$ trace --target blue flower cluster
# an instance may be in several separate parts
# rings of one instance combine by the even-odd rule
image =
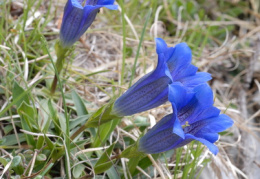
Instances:
[[[174,82],[179,82],[189,89],[191,89],[210,80],[212,76],[208,73],[202,72],[197,72],[198,68],[191,64],[192,56],[191,50],[186,43],[182,43],[178,44],[174,47],[167,47],[167,45],[163,39],[157,38],[156,41],[156,51],[158,55],[158,63],[156,69],[143,77],[132,86],[121,96],[117,99],[114,105],[113,113],[119,116],[128,116],[154,108],[160,106],[168,100],[168,85]]]
[[[213,106],[213,93],[211,89],[206,83],[211,78],[210,74],[203,72],[197,72],[198,68],[191,64],[192,54],[190,48],[184,43],[177,44],[174,48],[170,47],[161,39],[157,37],[156,43],[158,58],[158,64],[155,70],[143,77],[115,101],[112,113],[118,116],[125,116],[130,115],[151,109],[165,103],[168,99],[172,105],[173,113],[166,116],[162,119],[149,131],[139,140],[138,151],[146,153],[158,153],[183,146],[194,140],[199,141],[208,147],[213,154],[218,154],[218,149],[213,143],[218,140],[218,133],[232,126],[234,121],[224,114],[220,114],[220,110]]]
[[[180,147],[185,145],[193,140],[199,141],[208,147],[211,152],[216,155],[218,153],[218,149],[213,143],[217,141],[219,136],[217,132],[222,132],[233,125],[233,121],[228,116],[224,114],[220,114],[220,110],[213,106],[213,96],[211,88],[207,84],[203,84],[196,87],[191,91],[190,91],[181,84],[179,83],[174,83],[169,86],[169,99],[172,104],[173,113],[166,116],[162,119],[149,131],[140,139],[139,144],[139,151],[146,153],[157,153]]]
[[[212,153],[217,154],[218,148],[213,144],[219,137],[218,133],[232,126],[233,122],[226,114],[220,114],[220,110],[213,106],[213,94],[211,88],[205,83],[211,79],[210,73],[198,72],[198,68],[191,64],[192,56],[191,50],[186,43],[182,43],[178,44],[174,47],[168,47],[164,40],[156,38],[156,51],[158,55],[158,63],[156,69],[143,77],[132,86],[121,96],[117,99],[107,113],[106,117],[102,120],[106,122],[115,117],[120,117],[132,115],[141,112],[157,107],[168,101],[171,101],[173,112],[162,119],[149,131],[139,140],[138,147],[138,152],[151,153],[157,153],[180,147],[194,140],[199,141],[208,147]],[[64,14],[60,34],[61,46],[66,49],[73,45],[90,26],[94,20],[100,8],[105,7],[112,10],[116,10],[118,6],[113,4],[115,0],[68,0],[64,10]],[[93,121],[89,120],[94,123],[97,118],[93,118]]]
[[[117,10],[118,6],[113,4],[115,0],[68,0],[68,1],[64,9],[64,13],[61,27],[60,34],[61,45],[65,48],[72,46],[84,33],[89,27],[93,22],[100,8],[105,7],[112,10]]]

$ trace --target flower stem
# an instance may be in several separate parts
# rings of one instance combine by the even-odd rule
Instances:
[[[62,69],[65,57],[65,56],[62,58],[58,57],[55,65],[57,69],[58,74],[60,74],[60,72]],[[55,74],[52,84],[51,89],[51,94],[53,95],[55,92],[57,85],[57,80],[58,82],[57,75]]]
[[[57,41],[55,45],[55,49],[57,58],[57,60],[55,65],[57,70],[57,73],[56,72],[52,83],[51,90],[50,90],[52,95],[54,94],[56,89],[58,80],[57,75],[58,74],[59,75],[63,67],[63,66],[65,59],[66,55],[67,57],[67,53],[69,50],[68,48],[64,48],[61,46],[59,41]]]

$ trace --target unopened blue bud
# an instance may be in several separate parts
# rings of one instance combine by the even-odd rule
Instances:
[[[105,7],[112,10],[116,10],[118,7],[117,5],[113,5],[114,1],[115,0],[86,0],[86,2],[83,0],[68,0],[68,1],[64,9],[64,13],[61,27],[60,34],[61,45],[65,48],[72,46],[84,33],[89,27],[93,22],[100,8]]]

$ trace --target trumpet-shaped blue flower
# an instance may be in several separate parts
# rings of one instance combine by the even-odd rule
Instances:
[[[205,84],[195,87],[193,91],[191,92],[187,89],[180,83],[174,83],[169,86],[169,98],[172,103],[173,113],[166,116],[162,119],[149,131],[140,139],[138,147],[139,147],[139,151],[146,153],[158,153],[177,148],[185,145],[194,140],[199,141],[208,147],[211,152],[216,155],[218,153],[218,149],[213,143],[218,140],[218,132],[222,132],[233,125],[233,120],[224,114],[219,114],[220,110],[212,106],[213,102],[213,95],[211,90],[209,86]],[[179,125],[176,125],[176,121],[178,121]]]
[[[116,10],[118,7],[117,5],[113,5],[114,1],[115,0],[68,0],[68,1],[64,9],[64,13],[60,32],[61,45],[64,47],[69,47],[73,45],[83,34],[89,27],[91,25],[95,18],[100,8],[105,7],[112,10]],[[85,5],[83,5],[84,3],[85,1]]]
[[[168,47],[164,40],[157,38],[156,41],[156,51],[158,55],[158,63],[156,69],[143,77],[132,86],[121,96],[116,100],[112,113],[118,116],[126,116],[145,111],[156,107],[165,103],[168,99],[168,85],[174,82],[180,82],[186,87],[191,90],[196,86],[206,82],[211,79],[210,73],[201,72],[197,72],[198,68],[191,64],[192,54],[190,49],[186,43],[182,43],[178,44],[174,47]]]

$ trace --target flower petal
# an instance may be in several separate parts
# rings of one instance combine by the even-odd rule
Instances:
[[[80,4],[84,1],[82,0],[83,1],[79,0],[68,0],[67,4],[68,3],[70,3],[73,7],[77,7],[78,8],[83,9],[83,6]]]
[[[194,136],[190,134],[186,134],[185,138],[187,139],[191,138],[189,139],[193,139],[199,141],[208,147],[209,150],[215,155],[217,154],[219,150],[218,150],[217,146],[210,142],[202,138],[199,138]]]
[[[216,142],[219,138],[219,134],[217,133],[211,133],[197,132],[195,136],[199,138],[203,138],[208,141],[212,143]]]
[[[167,59],[167,63],[170,71],[174,79],[175,77],[175,75],[177,75],[179,71],[180,70],[185,67],[189,65],[191,62],[192,58],[192,54],[191,50],[186,43],[178,43],[174,48],[173,53],[172,53],[170,58]]]
[[[191,99],[194,95],[194,93],[190,92],[188,92],[187,88],[180,83],[178,82],[173,82],[173,83],[169,85],[168,90],[169,88],[169,93],[168,98],[171,103],[176,105],[177,111],[178,111],[186,105]]]
[[[166,43],[163,39],[159,38],[157,38],[155,39],[156,43],[156,50],[157,54],[164,53],[166,50],[167,52],[168,47]]]
[[[122,95],[117,99],[114,105],[113,112],[115,115],[122,116],[126,116],[145,111],[158,106],[166,102],[168,95],[168,85],[172,82],[167,65],[164,60],[164,55],[159,53],[158,61],[158,65],[154,71],[146,75],[139,80],[132,86]]]
[[[97,0],[97,5],[110,5],[114,4],[115,0]]]
[[[202,112],[197,116],[195,120],[192,120],[192,122],[190,120],[190,123],[194,122],[201,120],[203,120],[209,118],[215,117],[219,115],[220,111],[219,109],[213,106],[208,108],[207,107],[204,111],[203,109]]]
[[[195,121],[199,120],[198,116],[213,105],[213,93],[210,87],[206,84],[203,84],[198,86],[193,90],[195,94],[196,93],[192,99],[188,101],[188,104],[187,104],[178,111],[178,117],[181,122],[182,125],[184,125],[186,121],[188,121],[190,125],[191,124]]]
[[[181,80],[183,78],[195,75],[198,69],[199,68],[191,64],[189,65],[184,67],[177,72],[179,73],[175,73],[173,78],[174,78],[175,81]]]
[[[221,132],[232,126],[234,122],[230,117],[224,114],[222,114],[217,117],[206,119],[201,121],[203,125],[203,127],[200,131],[200,132],[209,133],[216,133]],[[199,120],[198,122],[200,122]]]
[[[185,135],[180,122],[178,118],[176,116],[176,120],[174,121],[173,130],[172,132],[179,136],[183,139],[185,139]]]
[[[212,79],[211,75],[209,73],[203,72],[200,72],[196,73],[196,74],[192,76],[188,76],[179,80],[182,83],[186,86],[192,88],[193,88],[208,81]]]
[[[70,46],[78,39],[74,38],[76,37],[76,32],[77,32],[81,29],[80,25],[84,14],[84,9],[83,11],[82,7],[76,6],[73,4],[72,4],[71,0],[69,0],[66,5],[64,10],[64,14],[61,28],[60,33],[60,38],[63,46],[66,47]]]
[[[139,140],[139,151],[152,154],[153,153],[158,153],[169,150],[174,148],[174,146],[182,141],[183,141],[179,136],[173,133],[172,132],[172,128],[173,124],[172,115],[168,115],[163,118],[150,130]]]

